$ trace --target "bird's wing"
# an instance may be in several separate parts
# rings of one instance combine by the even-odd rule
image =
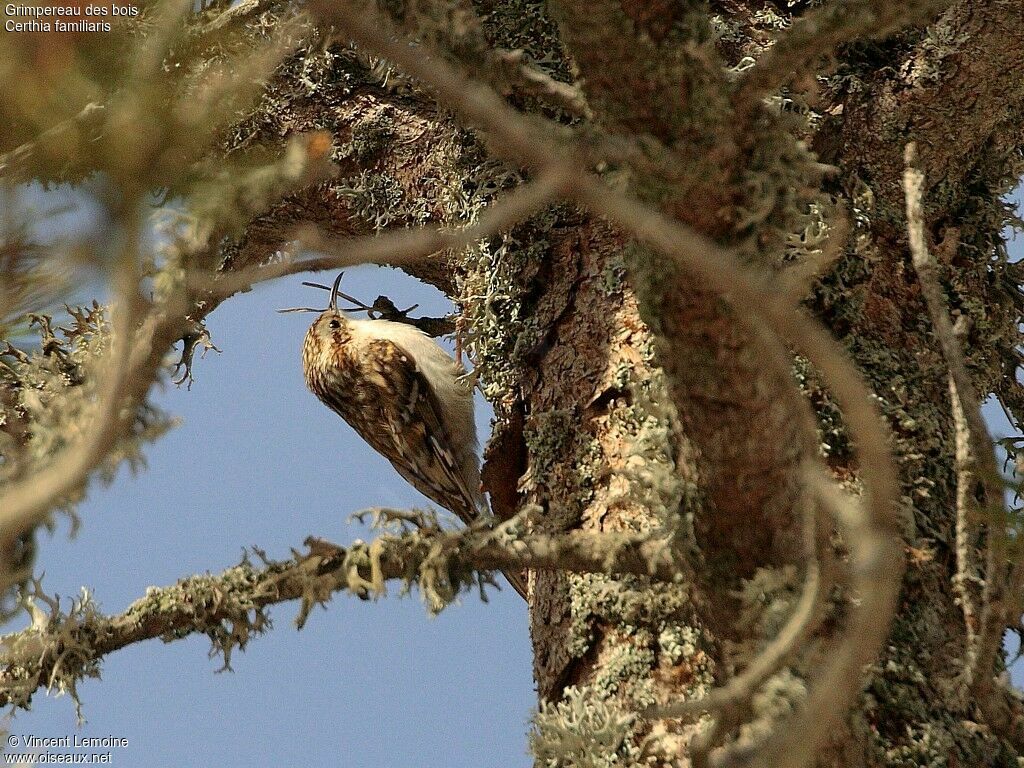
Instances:
[[[459,451],[444,424],[442,408],[427,378],[417,369],[412,356],[391,340],[378,338],[366,342],[372,353],[361,356],[372,368],[372,374],[400,396],[382,399],[379,405],[393,449],[384,453],[403,477],[426,496],[455,513],[467,524],[475,520],[481,512],[476,501],[480,491],[470,488],[457,458]]]

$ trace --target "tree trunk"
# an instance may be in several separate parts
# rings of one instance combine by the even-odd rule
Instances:
[[[781,276],[787,265],[814,259],[820,229],[839,237],[841,217],[849,223],[840,256],[808,291],[807,306],[841,341],[872,387],[892,432],[900,476],[908,570],[885,654],[871,670],[858,706],[818,763],[839,766],[1017,766],[1024,742],[986,722],[957,686],[965,649],[964,618],[954,599],[956,477],[947,366],[933,335],[907,249],[902,181],[904,144],[915,140],[928,181],[925,198],[928,237],[953,314],[965,317],[970,371],[978,392],[996,394],[1018,422],[1024,405],[1015,377],[1020,302],[1001,233],[1011,214],[1001,198],[1024,172],[1024,5],[997,0],[953,3],[932,24],[842,46],[820,78],[799,80],[773,103],[729,98],[728,68],[763,56],[768,41],[816,3],[714,2],[710,9],[687,3],[480,1],[480,18],[454,34],[444,21],[404,16],[406,27],[472,62],[483,45],[520,49],[564,80],[577,73],[597,125],[613,137],[644,137],[653,169],[612,162],[605,175],[703,233],[738,248],[753,263]],[[534,744],[541,764],[586,765],[587,750],[599,743],[622,762],[666,763],[704,726],[681,720],[646,722],[630,715],[648,705],[693,697],[730,678],[774,635],[796,600],[801,580],[798,466],[822,449],[837,477],[854,485],[858,471],[840,411],[806,360],[788,353],[766,358],[760,333],[744,322],[744,312],[595,217],[561,205],[478,247],[456,266],[432,261],[409,271],[448,290],[462,308],[465,345],[496,414],[483,476],[497,514],[506,517],[531,504],[536,530],[665,531],[693,568],[681,585],[548,572],[532,574],[530,615],[540,707]],[[237,136],[264,139],[311,128],[333,130],[344,177],[284,204],[250,228],[235,257],[248,263],[279,242],[289,220],[312,217],[339,234],[428,220],[456,223],[472,219],[517,172],[487,159],[479,144],[402,78],[382,74],[354,56],[313,50],[280,71],[267,99]],[[762,688],[739,735],[752,739],[805,692],[805,679],[843,618],[845,596],[835,600],[810,649]],[[513,93],[516,106],[587,127],[529,95]],[[817,425],[799,420],[794,381],[817,411]],[[582,744],[550,752],[559,732],[583,731]],[[301,75],[320,84],[317,100],[303,99]],[[1006,698],[1012,720],[1024,715],[1016,699]]]

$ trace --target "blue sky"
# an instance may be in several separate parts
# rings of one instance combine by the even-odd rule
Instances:
[[[387,766],[513,768],[531,764],[526,752],[527,720],[535,703],[525,603],[509,588],[483,605],[474,596],[430,619],[416,597],[365,602],[343,596],[312,615],[304,631],[294,629],[295,603],[271,609],[276,627],[233,658],[234,672],[215,674],[220,661],[207,658],[208,640],[198,637],[169,644],[152,641],[117,652],[103,661],[102,681],[86,681],[79,687],[87,723],[79,730],[71,700],[37,694],[32,712],[19,714],[8,726],[15,736],[124,736],[130,746],[113,750],[112,765],[177,768],[215,765],[230,768],[261,764],[363,768]],[[150,585],[165,585],[193,572],[218,571],[239,562],[243,547],[256,545],[281,558],[311,534],[342,542],[368,533],[345,522],[347,514],[375,504],[406,508],[426,501],[304,388],[299,357],[301,340],[312,314],[277,315],[276,308],[322,303],[323,293],[301,286],[299,277],[278,281],[231,300],[214,313],[208,325],[221,352],[197,363],[192,391],[169,386],[155,400],[182,419],[182,425],[147,450],[149,469],[134,477],[123,469],[109,489],[95,486],[81,509],[82,531],[70,542],[64,524],[53,537],[42,535],[39,558],[48,592],[71,596],[86,584],[107,613],[121,611]],[[384,292],[400,306],[419,302],[424,315],[450,311],[448,300],[432,289],[387,268],[364,267],[348,271],[345,290],[367,301]],[[488,413],[481,402],[477,422],[483,439],[487,433]]]
[[[71,700],[37,695],[32,712],[19,714],[9,726],[12,734],[124,736],[131,744],[114,752],[112,764],[160,766],[343,765],[347,768],[390,766],[528,766],[525,733],[534,697],[525,603],[509,588],[482,605],[475,596],[431,619],[416,596],[370,603],[340,595],[326,610],[316,610],[301,633],[294,628],[295,602],[272,609],[276,628],[233,657],[234,672],[214,674],[220,662],[206,658],[209,643],[203,636],[169,644],[153,641],[115,653],[103,663],[103,681],[86,681],[80,688],[88,723],[78,732]],[[192,391],[168,387],[155,400],[182,418],[182,425],[148,449],[149,469],[135,477],[123,470],[110,488],[95,487],[81,508],[82,530],[69,542],[64,525],[54,538],[43,535],[39,558],[48,592],[71,596],[87,584],[106,612],[121,611],[150,585],[167,585],[192,572],[217,571],[239,562],[243,547],[255,544],[283,558],[310,533],[341,543],[368,533],[344,520],[349,513],[380,504],[402,508],[427,503],[337,417],[305,389],[298,352],[312,314],[276,314],[275,308],[323,303],[324,295],[292,277],[235,298],[217,310],[208,323],[221,354],[211,353],[197,364]],[[391,270],[364,266],[346,274],[345,290],[365,300],[386,292],[400,307],[419,302],[424,313],[443,313],[451,307],[438,292]],[[488,415],[481,409],[477,424],[485,434]]]

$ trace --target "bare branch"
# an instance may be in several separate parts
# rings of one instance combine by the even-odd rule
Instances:
[[[981,582],[974,559],[974,546],[971,540],[973,528],[970,518],[977,513],[972,507],[972,491],[974,483],[973,462],[970,446],[970,437],[960,397],[954,379],[950,375],[949,380],[950,402],[954,425],[956,482],[956,523],[955,530],[956,552],[956,573],[953,579],[952,587],[963,612],[967,644],[967,667],[973,668],[977,661],[977,632],[979,620],[974,598],[974,589]]]
[[[571,114],[589,119],[594,117],[584,95],[577,87],[554,79],[542,71],[526,62],[523,50],[514,51],[496,51],[493,56],[493,60],[516,90],[541,98]]]

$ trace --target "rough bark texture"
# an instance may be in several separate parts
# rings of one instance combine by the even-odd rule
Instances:
[[[944,363],[935,344],[907,253],[901,182],[904,143],[917,140],[928,179],[927,221],[951,306],[968,319],[966,347],[978,391],[998,393],[1018,417],[1024,413],[1013,375],[1019,313],[1000,235],[1008,214],[1000,198],[1024,171],[1024,5],[996,0],[954,3],[930,26],[842,47],[820,77],[797,80],[777,107],[731,101],[727,68],[762,54],[769,40],[815,3],[642,3],[608,0],[586,3],[477,2],[480,19],[439,40],[459,61],[479,62],[479,44],[521,49],[563,80],[576,72],[600,130],[610,137],[644,137],[644,153],[672,163],[612,170],[641,197],[772,271],[805,258],[816,211],[845,208],[852,227],[841,257],[814,286],[807,304],[841,339],[877,393],[892,431],[903,484],[906,550],[912,555],[896,624],[856,711],[819,763],[838,766],[1016,766],[1021,749],[985,725],[954,683],[964,649],[963,619],[952,597],[954,514],[953,431]],[[588,575],[534,574],[530,615],[540,700],[558,703],[571,687],[581,711],[598,705],[628,710],[702,692],[738,669],[778,629],[799,585],[798,466],[822,445],[837,476],[850,481],[857,473],[840,414],[808,365],[769,345],[724,298],[709,293],[602,222],[559,206],[478,247],[456,264],[439,258],[409,270],[454,295],[462,308],[466,345],[497,416],[484,475],[496,512],[505,518],[528,503],[538,530],[667,530],[700,576],[672,588]],[[467,222],[519,173],[488,159],[470,132],[458,127],[410,82],[349,51],[317,44],[281,68],[258,109],[224,140],[229,152],[315,128],[333,132],[342,177],[287,201],[251,226],[231,255],[237,266],[261,260],[282,242],[292,221],[314,220],[338,235],[425,221]],[[827,645],[828,624],[817,648],[774,681],[753,714],[756,721],[803,693],[802,672]],[[674,738],[641,748],[647,726],[631,730],[620,755],[667,761]],[[437,42],[440,22],[394,8],[409,29]],[[804,421],[789,382],[794,374],[818,413],[817,426]],[[516,106],[578,122],[527,95],[512,93]],[[696,727],[672,720],[667,727],[684,743]],[[817,159],[839,169],[824,179]]]

